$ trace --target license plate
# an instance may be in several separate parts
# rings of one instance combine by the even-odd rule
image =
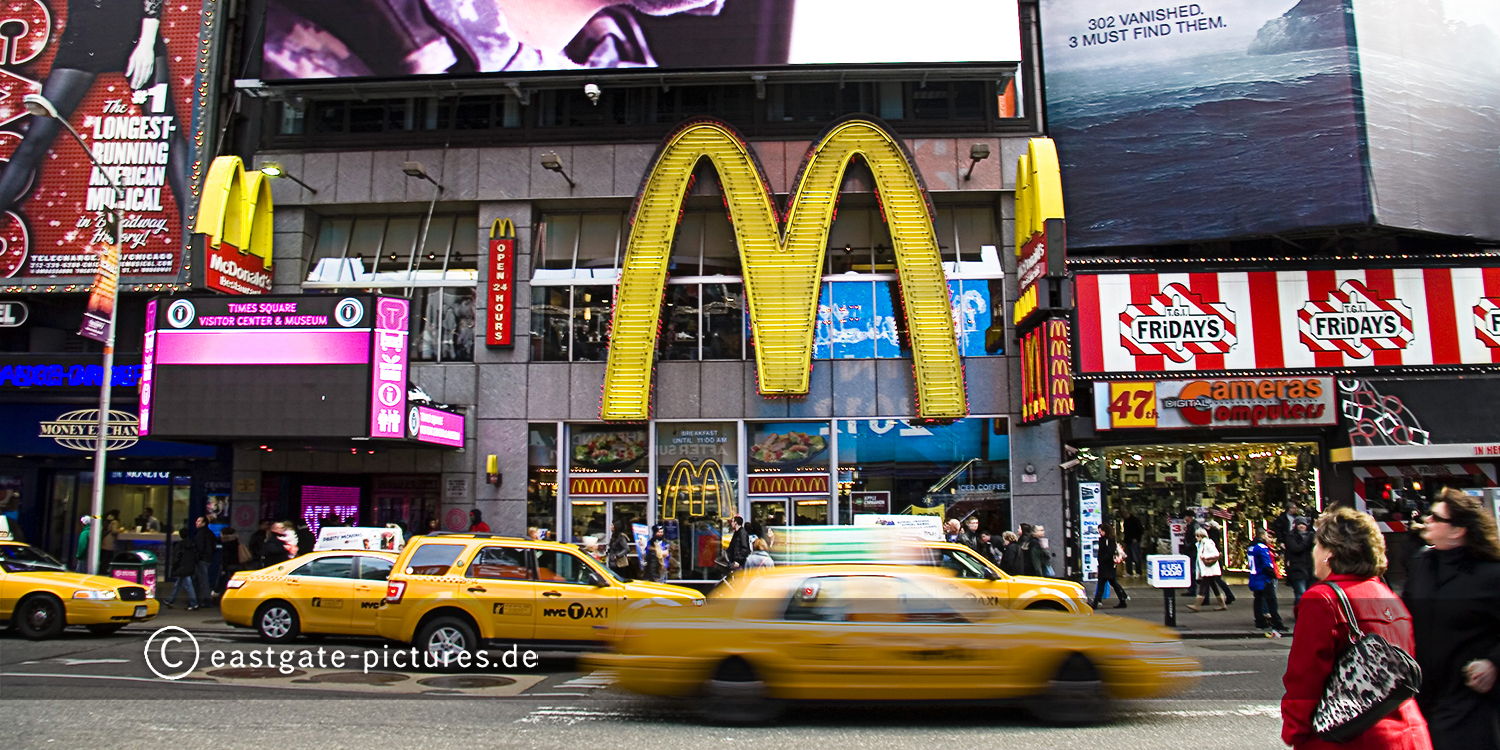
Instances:
[[[134,613],[134,617],[143,617],[147,616],[148,610],[147,606],[143,605],[135,606]]]

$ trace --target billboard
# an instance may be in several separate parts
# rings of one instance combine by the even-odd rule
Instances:
[[[1079,371],[1082,375],[1452,365],[1492,365],[1500,362],[1500,268],[1369,269],[1192,273],[1079,274],[1074,281],[1078,312]]]
[[[1347,434],[1350,447],[1333,450],[1333,461],[1386,461],[1496,460],[1500,455],[1500,444],[1493,427],[1500,415],[1500,380],[1489,378],[1438,380],[1360,379],[1351,378],[1338,380],[1341,422]]]
[[[694,70],[797,65],[1013,62],[1021,60],[1017,0],[928,0],[917,13],[909,4],[878,0],[853,5],[837,0],[612,0],[584,3],[560,3],[544,0],[478,4],[464,0],[323,0],[314,3],[270,0],[266,12],[262,80],[274,80],[517,72],[629,69]]]
[[[1428,232],[1500,238],[1500,161],[1500,124],[1491,105],[1500,95],[1500,4],[1470,0],[1413,3],[1400,0],[1219,0],[1146,8],[1130,0],[1041,0],[1049,120],[1071,205],[1070,240],[1075,248],[1159,244],[1371,223]]]
[[[202,2],[69,3],[62,0],[15,0],[0,7],[0,25],[13,29],[0,64],[0,220],[0,283],[94,276],[105,245],[104,209],[118,203],[111,184],[57,120],[27,116],[21,99],[27,94],[42,94],[67,118],[121,189],[123,222],[120,276],[129,281],[174,283],[181,269],[182,230],[192,199],[190,185],[197,158],[191,143],[199,125],[191,121],[199,70],[199,35],[204,16]]]

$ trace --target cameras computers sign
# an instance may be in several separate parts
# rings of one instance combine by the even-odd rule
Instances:
[[[1324,377],[1292,378],[1238,378],[1165,381],[1136,381],[1099,383],[1094,387],[1096,429],[1102,431],[1121,429],[1186,429],[1259,428],[1334,425],[1337,421],[1333,378]]]

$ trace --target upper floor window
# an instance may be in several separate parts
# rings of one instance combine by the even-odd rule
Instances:
[[[306,281],[321,287],[372,285],[398,286],[403,283],[459,282],[472,285],[478,278],[478,223],[475,214],[433,215],[428,227],[424,215],[329,217],[322,219]]]

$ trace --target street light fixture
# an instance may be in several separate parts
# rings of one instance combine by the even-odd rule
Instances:
[[[402,170],[406,176],[425,180],[433,184],[436,189],[429,206],[429,210],[418,250],[409,258],[408,267],[408,281],[413,277],[417,256],[425,251],[425,244],[430,230],[433,213],[437,201],[445,190],[444,186],[430,176],[420,162],[410,161],[403,163]],[[410,296],[411,291],[408,287],[406,294]],[[444,272],[446,277],[446,259]]]
[[[105,490],[115,333],[118,310],[118,279],[109,292],[109,318],[104,346],[98,412],[91,506],[90,514],[95,520],[90,526],[88,550],[88,572],[95,575],[99,572],[104,494]],[[111,175],[106,167],[97,160],[86,143],[68,120],[60,115],[54,105],[46,98],[38,94],[27,94],[22,101],[27,112],[33,116],[57,119],[78,143],[99,173],[112,186],[115,200],[106,212],[112,242],[116,247],[116,257],[121,241],[120,207],[124,204],[124,191]]]
[[[319,191],[286,171],[282,165],[275,163],[264,163],[260,169],[261,173],[268,177],[275,178],[284,177],[291,180],[313,194],[317,194]]]
[[[971,162],[963,178],[966,182],[970,180],[975,167],[981,161],[989,157],[991,152],[990,146],[985,143],[975,143],[971,145],[970,154]]]
[[[555,152],[546,152],[541,155],[540,160],[541,165],[547,170],[556,172],[565,178],[571,189],[576,187],[575,182],[568,176],[564,170],[560,159]]]

